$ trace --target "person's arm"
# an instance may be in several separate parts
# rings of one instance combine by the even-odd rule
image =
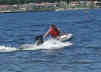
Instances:
[[[45,38],[49,35],[50,31],[49,29],[48,32],[46,32],[43,36],[43,38]]]

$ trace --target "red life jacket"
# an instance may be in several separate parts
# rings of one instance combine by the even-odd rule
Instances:
[[[57,28],[53,28],[51,27],[50,31],[50,35],[53,37],[55,37],[59,36],[59,32]]]

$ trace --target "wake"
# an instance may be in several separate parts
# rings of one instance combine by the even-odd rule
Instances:
[[[51,39],[50,39],[46,41],[41,45],[37,46],[36,44],[32,45],[34,44],[28,44],[22,45],[23,50],[31,50],[44,49],[57,49],[65,47],[72,45],[72,43],[70,42],[62,42],[57,40]]]
[[[20,46],[20,48],[13,47],[1,46],[0,47],[0,52],[9,52],[21,50],[34,50],[47,49],[47,50],[52,49],[58,49],[70,46],[73,44],[70,42],[62,42],[58,40],[50,39],[46,41],[42,44],[37,46],[37,44],[24,44]]]
[[[1,46],[0,47],[0,52],[8,52],[17,51],[17,48],[13,47]]]

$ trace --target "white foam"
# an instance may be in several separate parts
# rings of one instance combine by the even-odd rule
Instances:
[[[58,49],[70,46],[73,44],[70,42],[62,42],[58,40],[50,39],[46,41],[41,45],[37,46],[36,44],[25,44],[20,47],[22,48],[10,47],[4,46],[0,46],[0,52],[10,52],[20,50],[33,50],[46,49]]]
[[[32,50],[45,49],[57,49],[70,46],[71,45],[73,44],[70,42],[62,42],[57,40],[51,39],[46,41],[41,45],[37,46],[36,44],[27,44],[20,46],[24,49],[22,50]]]
[[[0,47],[0,52],[10,52],[18,50],[16,49],[18,48],[13,47],[1,46]]]

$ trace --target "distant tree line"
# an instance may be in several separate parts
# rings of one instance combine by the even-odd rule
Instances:
[[[33,2],[37,3],[46,2],[51,2],[51,3],[63,1],[69,2],[72,1],[89,1],[87,0],[0,0],[0,4],[21,4]],[[88,0],[91,1],[95,1],[93,0]],[[97,1],[101,1],[101,0],[97,0]]]
[[[21,4],[33,2],[37,3],[46,2],[51,2],[51,3],[63,1],[69,2],[71,0],[0,0],[0,4]]]

